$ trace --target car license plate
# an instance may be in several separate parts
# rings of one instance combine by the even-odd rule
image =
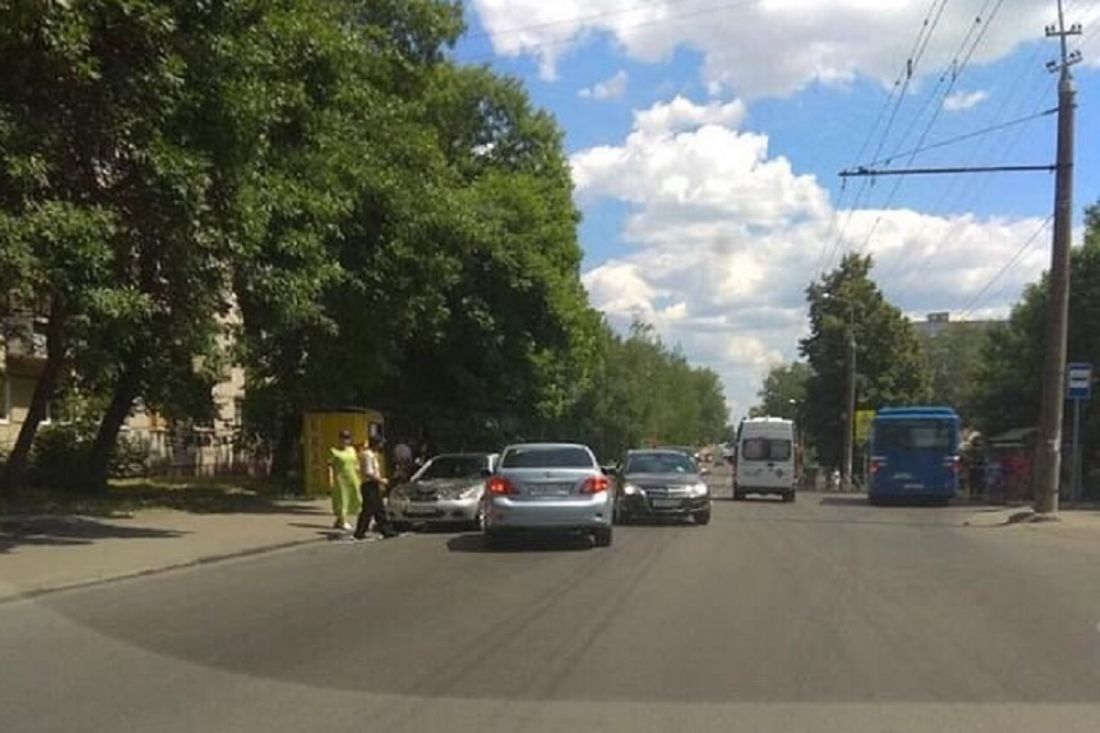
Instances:
[[[668,508],[675,508],[680,506],[680,500],[676,499],[652,499],[652,506],[657,509]]]
[[[544,484],[529,487],[528,494],[534,497],[562,497],[570,495],[572,484]]]
[[[419,506],[415,505],[409,505],[406,510],[406,514],[410,516],[428,516],[435,515],[438,510],[434,505],[423,505]]]

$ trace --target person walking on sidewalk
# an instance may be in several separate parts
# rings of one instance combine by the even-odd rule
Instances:
[[[339,432],[339,445],[330,449],[330,456],[328,476],[333,510],[335,517],[334,528],[348,533],[353,529],[348,519],[358,513],[361,507],[361,502],[359,489],[360,465],[359,455],[352,443],[351,431],[345,429]]]
[[[378,452],[380,444],[377,438],[371,438],[368,444],[364,446],[359,456],[362,482],[361,487],[362,504],[354,534],[355,539],[365,539],[373,518],[376,530],[386,539],[398,534],[390,523],[386,514],[382,497],[382,490],[386,483],[386,479],[382,475]]]

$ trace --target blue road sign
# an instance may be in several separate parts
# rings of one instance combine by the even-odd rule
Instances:
[[[1091,398],[1093,375],[1093,366],[1089,363],[1071,363],[1067,365],[1066,388],[1066,398],[1072,400],[1087,400]]]

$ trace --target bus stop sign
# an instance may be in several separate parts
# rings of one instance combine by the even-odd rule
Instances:
[[[1070,400],[1089,400],[1091,397],[1093,369],[1092,365],[1088,363],[1071,363],[1067,365],[1066,390],[1066,398]]]

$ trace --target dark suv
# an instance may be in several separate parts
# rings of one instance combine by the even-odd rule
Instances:
[[[617,522],[624,523],[642,516],[665,516],[692,517],[697,524],[708,524],[711,516],[710,494],[702,472],[690,455],[675,449],[629,450],[617,475],[614,510]]]

